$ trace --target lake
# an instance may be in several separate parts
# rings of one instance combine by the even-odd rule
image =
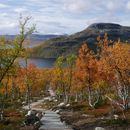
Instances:
[[[27,60],[28,64],[33,64],[40,68],[50,68],[54,67],[54,64],[56,59],[46,59],[34,58],[30,58]],[[20,58],[18,61],[20,65],[20,66],[25,67],[25,59]]]

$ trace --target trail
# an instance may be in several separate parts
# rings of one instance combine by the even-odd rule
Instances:
[[[60,119],[60,115],[57,114],[57,113],[50,110],[46,110],[48,111],[45,111],[45,114],[41,120],[42,125],[41,126],[39,129],[40,130],[73,130],[67,126],[63,123],[62,123]]]
[[[45,110],[39,107],[41,103],[42,104],[44,101],[44,99],[40,99],[42,100],[39,100],[36,102],[31,103],[30,106],[31,104],[31,108],[32,110],[36,110],[40,111],[45,112],[45,115],[41,118],[41,122],[42,124],[39,129],[40,130],[73,130],[67,126],[62,122],[61,123],[60,116],[60,115],[53,111],[49,110]],[[24,106],[23,105],[23,109],[28,110],[28,105]]]
[[[32,110],[43,111],[44,111],[44,109],[39,107],[38,108],[38,104],[40,107],[40,103],[41,105],[44,101],[44,99],[40,99],[42,100],[39,100],[30,104]],[[29,109],[28,105],[26,105],[22,107],[23,109],[28,110]]]

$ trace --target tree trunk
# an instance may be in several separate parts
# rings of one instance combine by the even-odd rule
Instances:
[[[12,101],[14,101],[15,97],[15,84],[14,80],[15,80],[13,76],[12,78]]]
[[[5,98],[8,98],[8,93],[9,95],[8,91],[8,87],[9,77],[8,75],[7,80],[5,87]]]
[[[79,101],[78,100],[78,94],[76,92],[75,97],[75,102]]]
[[[88,89],[88,98],[90,107],[95,108],[95,107],[99,101],[100,97],[99,93],[97,92],[99,91],[93,91],[95,90],[92,91],[89,86]]]

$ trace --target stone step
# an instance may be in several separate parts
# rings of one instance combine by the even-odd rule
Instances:
[[[41,130],[73,130],[67,126],[62,122],[61,122],[60,118],[60,114],[59,116],[56,112],[50,111],[45,111],[45,115],[42,117],[41,122],[42,124],[40,128],[38,129]]]

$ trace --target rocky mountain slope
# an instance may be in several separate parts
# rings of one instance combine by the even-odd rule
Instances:
[[[67,36],[63,36],[51,39],[48,40],[43,42],[44,43],[39,46],[35,47],[30,55],[32,57],[49,58],[56,58],[61,55],[66,55],[70,53],[77,53],[79,48],[83,42],[87,42],[90,49],[95,49],[96,47],[97,42],[96,40],[99,35],[102,36],[105,34],[103,33],[107,33],[110,40],[118,40],[120,37],[120,40],[126,42],[126,41],[130,42],[130,27],[122,26],[118,24],[110,23],[95,23],[89,26],[84,30],[80,32],[76,33],[72,35]]]

